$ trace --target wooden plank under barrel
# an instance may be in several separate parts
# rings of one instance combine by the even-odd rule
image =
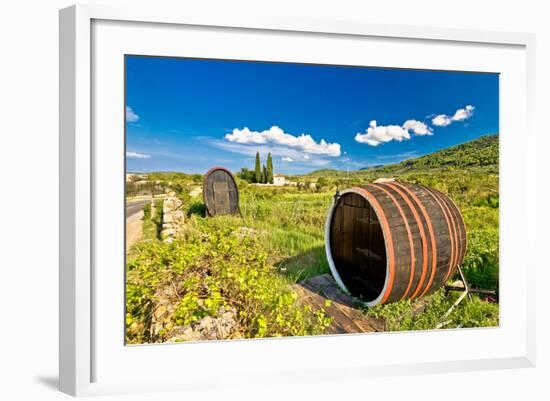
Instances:
[[[464,257],[466,249],[466,231],[463,219],[457,207],[448,196],[432,188],[398,181],[389,181],[351,188],[340,192],[330,209],[326,227],[326,250],[330,268],[335,279],[343,289],[364,299],[369,306],[397,301],[403,299],[415,299],[432,293],[442,286],[454,273]]]
[[[231,215],[240,214],[239,203],[239,196],[237,184],[233,175],[228,169],[221,167],[214,167],[205,174],[203,182],[203,198],[208,216]]]

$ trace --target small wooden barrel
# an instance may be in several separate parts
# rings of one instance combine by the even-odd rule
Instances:
[[[238,188],[234,176],[228,169],[221,167],[214,167],[205,174],[203,181],[203,198],[206,210],[208,216],[212,216],[234,214],[240,214],[239,203],[239,197]]]
[[[326,254],[332,274],[339,285],[346,291],[363,299],[368,306],[393,302],[404,299],[418,298],[432,293],[442,286],[454,273],[463,260],[467,245],[465,223],[457,207],[451,199],[437,190],[418,185],[397,181],[389,181],[347,189],[336,195],[328,215],[325,228]]]

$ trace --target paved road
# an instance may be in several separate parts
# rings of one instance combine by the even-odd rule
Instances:
[[[149,199],[140,199],[138,200],[133,200],[126,203],[126,247],[127,253],[133,244],[140,240],[142,235],[143,217],[143,209],[146,204],[152,201]]]
[[[126,203],[126,218],[128,218],[132,216],[137,213],[141,212],[144,207],[146,204],[151,202],[151,200],[143,199],[144,200],[140,200],[130,201]]]

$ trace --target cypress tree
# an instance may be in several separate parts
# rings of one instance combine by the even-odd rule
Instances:
[[[273,184],[273,163],[271,153],[268,153],[267,160],[267,177],[266,179],[267,183]]]
[[[259,183],[261,183],[261,172],[260,159],[259,152],[256,153],[255,167],[254,178],[254,182]]]
[[[267,183],[267,170],[265,164],[264,164],[262,169],[261,180],[262,183]]]

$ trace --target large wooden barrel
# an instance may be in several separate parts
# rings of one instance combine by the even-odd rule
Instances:
[[[221,167],[213,167],[205,175],[203,181],[203,198],[206,209],[207,215],[212,216],[232,214],[240,214],[239,203],[239,197],[238,188],[234,176],[228,169]]]
[[[329,211],[325,230],[326,252],[331,272],[340,287],[364,300],[368,306],[393,302],[404,299],[418,298],[432,293],[442,286],[455,272],[465,255],[467,243],[464,221],[457,207],[449,197],[432,188],[398,181],[391,181],[350,188],[338,193]]]

